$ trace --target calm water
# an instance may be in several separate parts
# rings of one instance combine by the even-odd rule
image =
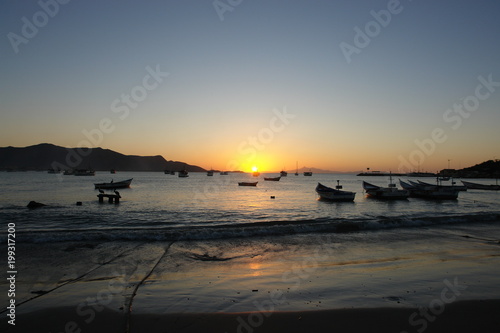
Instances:
[[[402,201],[385,202],[365,197],[361,184],[362,180],[384,186],[389,182],[386,177],[360,177],[350,174],[315,174],[311,177],[289,175],[278,182],[263,181],[263,175],[257,178],[247,174],[216,175],[209,177],[204,173],[192,173],[186,178],[150,172],[120,172],[113,174],[98,171],[95,177],[82,177],[55,175],[42,172],[0,172],[0,219],[4,222],[16,222],[18,239],[27,242],[55,242],[73,240],[156,240],[209,239],[317,232],[335,232],[339,224],[355,224],[365,232],[389,228],[427,228],[435,225],[454,224],[463,228],[486,228],[500,223],[500,193],[496,192],[474,190],[460,192],[458,201],[434,201],[412,198]],[[93,183],[125,180],[129,178],[134,178],[130,189],[119,189],[122,196],[120,204],[98,203]],[[318,182],[334,187],[338,178],[345,190],[357,192],[355,201],[351,203],[333,203],[318,201],[315,187]],[[31,199],[49,205],[40,209],[30,210],[25,207]],[[258,187],[238,187],[237,182],[259,180]],[[484,183],[492,183],[492,180],[475,180]],[[83,206],[76,206],[76,201],[81,201]],[[7,230],[1,230],[2,240]]]

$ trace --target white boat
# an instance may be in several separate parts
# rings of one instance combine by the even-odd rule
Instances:
[[[114,182],[112,181],[108,183],[95,183],[95,189],[113,189],[126,188],[130,187],[131,181],[132,183],[133,178],[122,181],[116,182]]]
[[[464,185],[454,185],[457,184],[453,181],[452,180],[452,185],[442,185],[441,183],[437,184],[432,184],[418,180],[417,181],[418,183],[422,185],[429,186],[438,186],[452,189],[460,191],[467,191],[467,187]],[[438,181],[441,181],[439,178]],[[410,182],[411,184],[411,181]]]
[[[462,179],[462,183],[469,189],[491,190],[497,191],[500,190],[500,185],[498,185],[498,180],[496,185],[493,184],[489,185],[476,183],[464,181]]]
[[[431,199],[446,200],[450,200],[457,199],[459,191],[448,186],[446,187],[434,185],[424,185],[417,183],[413,182],[407,183],[400,180],[400,184],[402,187],[410,192],[410,197],[417,197]]]
[[[343,191],[341,190],[342,186],[339,185],[339,181],[337,181],[336,189],[331,188],[326,186],[319,183],[316,188],[316,191],[320,197],[321,200],[334,201],[353,201],[355,197],[355,192]]]
[[[384,199],[407,199],[410,194],[408,190],[404,189],[398,189],[394,183],[392,183],[392,176],[390,182],[387,187],[382,187],[371,184],[363,181],[362,185],[367,194],[367,196],[375,198]]]

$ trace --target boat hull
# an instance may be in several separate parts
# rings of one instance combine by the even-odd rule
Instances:
[[[329,201],[344,202],[353,201],[355,197],[355,192],[343,191],[335,189],[325,186],[320,183],[317,184],[316,191],[320,198],[318,199],[325,201]]]
[[[253,187],[257,186],[257,183],[259,182],[239,182],[238,185],[241,186],[253,186]]]
[[[380,199],[399,200],[403,200],[408,198],[410,194],[408,190],[403,190],[386,188],[382,188],[378,190],[367,190],[366,192],[368,197]]]
[[[95,189],[113,189],[126,188],[130,187],[131,181],[132,183],[133,178],[131,179],[130,179],[118,182],[102,183],[95,183]]]
[[[440,200],[454,200],[458,198],[459,191],[448,187],[434,186],[427,186],[412,182],[409,184],[404,182],[400,180],[400,183],[403,188],[409,191],[410,197],[414,197],[427,199]]]
[[[487,185],[462,181],[462,183],[468,188],[466,189],[470,189],[489,190],[496,191],[500,190],[500,185]]]

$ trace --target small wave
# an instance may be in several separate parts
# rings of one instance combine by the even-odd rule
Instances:
[[[500,223],[500,213],[477,213],[437,216],[409,216],[391,217],[383,216],[346,219],[335,219],[327,218],[307,219],[291,221],[265,221],[239,223],[190,226],[183,225],[177,226],[166,225],[138,228],[115,228],[84,230],[64,230],[22,231],[17,234],[20,241],[37,243],[73,241],[152,241],[207,240],[229,238],[275,236],[308,233],[342,233],[363,231],[367,232],[385,229],[402,228],[414,228],[453,224],[486,223]],[[0,238],[6,238],[4,233]]]

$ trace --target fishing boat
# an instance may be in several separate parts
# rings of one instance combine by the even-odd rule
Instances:
[[[286,177],[288,175],[287,171],[284,170],[280,171],[281,178],[282,177]]]
[[[434,185],[429,186],[413,182],[407,183],[401,180],[400,179],[400,184],[402,188],[409,191],[411,197],[417,197],[430,199],[445,200],[450,200],[457,199],[459,191],[450,187],[446,187]]]
[[[307,171],[302,174],[305,176],[312,176],[313,172],[312,174],[312,171]]]
[[[207,172],[207,176],[213,176],[214,174],[214,170],[210,169],[212,170],[208,170]]]
[[[48,173],[51,174],[57,174],[61,173],[61,170],[59,169],[48,169]]]
[[[130,179],[129,179],[117,182],[112,181],[108,183],[95,183],[95,189],[113,189],[126,188],[130,187],[131,181],[132,183],[133,178],[132,178]]]
[[[281,177],[282,176],[277,176],[279,177],[264,177],[264,180],[267,181],[279,181]]]
[[[339,180],[337,180],[337,185],[335,189],[326,186],[320,183],[319,182],[316,188],[316,191],[320,197],[321,200],[334,201],[353,201],[355,197],[355,192],[345,191],[341,190],[343,186],[339,185]]]
[[[184,178],[189,177],[189,174],[187,170],[185,169],[182,170],[178,172],[178,177]]]
[[[228,175],[228,172],[227,171],[224,171],[220,172],[220,175]]]
[[[491,185],[482,184],[464,181],[462,179],[462,183],[469,189],[489,190],[497,191],[500,190],[500,185],[498,185],[498,179],[496,183],[496,185],[491,184]]]
[[[437,179],[439,183],[435,184],[431,184],[426,182],[423,182],[419,180],[417,180],[418,184],[420,184],[426,186],[438,186],[446,188],[448,188],[460,191],[467,191],[467,187],[464,185],[454,185],[457,184],[453,181],[452,180],[452,185],[442,185],[439,181],[441,180]],[[410,183],[413,183],[411,180]]]
[[[389,183],[387,187],[382,187],[363,181],[362,185],[364,190],[366,191],[368,197],[376,198],[381,199],[407,199],[409,196],[409,191],[404,189],[398,189],[392,181],[392,176]]]
[[[241,186],[254,186],[254,187],[256,186],[258,182],[238,182],[238,185]]]

